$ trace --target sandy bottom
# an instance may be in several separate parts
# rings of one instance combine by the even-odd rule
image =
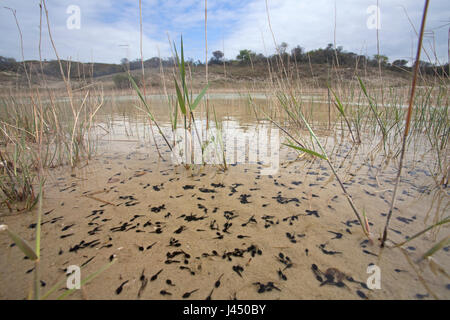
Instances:
[[[66,167],[50,171],[46,186],[42,230],[41,283],[43,293],[65,277],[65,269],[70,265],[82,266],[82,279],[114,259],[113,265],[69,298],[76,299],[238,299],[422,299],[433,298],[425,289],[418,276],[399,249],[380,249],[378,245],[368,242],[330,170],[324,162],[305,160],[288,162],[296,157],[292,151],[282,150],[282,166],[275,176],[261,176],[257,165],[236,165],[223,172],[212,166],[203,167],[192,175],[183,166],[173,167],[170,161],[160,161],[154,150],[134,142],[117,142],[111,144],[86,166],[69,171]],[[430,209],[434,198],[428,186],[433,184],[424,161],[414,168],[406,167],[389,236],[392,241],[399,242],[432,223],[435,214]],[[375,178],[377,169],[356,156],[347,169],[355,174],[342,174],[358,208],[365,210],[371,223],[371,232],[377,237],[383,229],[396,170],[387,168]],[[27,297],[33,278],[33,266],[4,233],[0,235],[0,299],[22,299]],[[36,211],[1,217],[0,221],[32,242],[35,234]],[[440,274],[433,274],[427,264],[414,264],[429,287],[439,298],[450,298],[450,281]],[[436,242],[432,234],[428,234],[405,245],[408,256],[414,262]],[[367,289],[368,266],[376,264],[381,269],[381,289]],[[449,246],[434,256],[448,273],[450,264]],[[345,147],[334,161],[345,165]],[[63,292],[65,279],[60,289],[49,297],[55,298]],[[441,208],[448,206],[448,197],[441,201]],[[441,239],[448,229],[443,229],[436,239]]]

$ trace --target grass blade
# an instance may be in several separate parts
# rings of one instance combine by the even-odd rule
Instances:
[[[178,84],[177,80],[174,78],[175,85],[177,94],[177,96],[180,107],[181,112],[185,115],[186,115],[186,110],[185,101]]]
[[[147,113],[152,121],[155,123],[159,132],[162,136],[170,150],[172,151],[172,148],[166,137],[159,126],[152,114],[149,107],[141,93],[140,89],[138,87],[132,77],[128,74],[130,82],[131,82],[140,99],[146,108]],[[135,106],[136,107],[139,109],[141,109],[139,107]]]
[[[385,126],[379,116],[378,112],[376,111],[371,98],[368,93],[364,84],[360,78],[358,77],[357,77],[361,88],[364,94],[367,98],[369,103],[369,105],[376,118],[377,122],[379,125],[383,135],[383,141],[384,139],[385,141],[387,132]]]
[[[0,227],[0,231],[6,231],[9,236],[18,247],[30,260],[35,261],[39,258],[38,257],[34,250],[31,247],[24,239],[12,231],[8,229],[9,228],[5,225],[1,225]]]
[[[313,156],[318,157],[324,160],[327,160],[327,157],[323,155],[309,149],[303,148],[299,146],[296,146],[291,144],[287,144],[283,143],[283,145],[285,145],[291,148],[307,153]]]
[[[425,259],[432,255],[441,249],[450,244],[450,236],[447,236],[436,244],[424,254],[421,258],[421,260]]]
[[[395,247],[399,247],[409,242],[430,230],[437,226],[450,222],[450,217],[448,217],[436,223],[417,233],[411,237],[404,241],[400,243],[395,245]]]
[[[182,83],[183,88],[185,88],[185,74],[186,76],[185,68],[184,53],[183,38],[181,34],[181,57],[180,72]]]
[[[194,111],[195,109],[198,105],[201,100],[206,93],[207,90],[209,86],[209,84],[208,83],[198,95],[190,107],[191,111]]]

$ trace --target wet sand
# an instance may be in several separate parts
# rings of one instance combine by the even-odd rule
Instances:
[[[280,171],[272,176],[260,175],[260,165],[233,164],[224,173],[214,166],[197,167],[193,175],[182,166],[172,166],[168,151],[161,147],[167,161],[159,160],[154,146],[129,137],[129,141],[113,141],[100,143],[97,157],[73,170],[62,168],[50,170],[46,185],[42,228],[41,281],[43,293],[64,277],[64,270],[70,265],[82,266],[82,279],[97,270],[113,259],[117,262],[69,298],[76,299],[283,299],[432,299],[399,249],[383,249],[367,241],[353,213],[326,163],[305,158],[295,161],[296,153],[282,146]],[[366,211],[375,238],[382,232],[392,193],[395,169],[392,163],[375,178],[379,165],[373,165],[360,156],[348,157],[349,145],[343,144],[334,161],[336,165],[342,163],[341,173],[357,207]],[[433,203],[432,181],[424,158],[413,167],[406,165],[389,236],[396,243],[421,230],[433,221],[435,213],[429,211]],[[5,234],[0,234],[0,299],[22,299],[27,297],[33,278],[33,263],[28,261]],[[0,217],[0,221],[31,242],[35,239],[36,210],[29,213]],[[414,265],[423,268],[422,276],[432,291],[440,298],[450,299],[450,281],[442,275],[434,275],[425,263]],[[405,245],[412,260],[416,260],[436,242],[429,234]],[[371,290],[366,287],[367,269],[373,263],[381,268],[381,290]],[[434,256],[448,273],[450,265],[450,247],[446,247]],[[449,201],[448,192],[440,206],[445,209]],[[54,298],[63,292],[64,286],[49,297]],[[439,235],[438,240],[449,231],[445,227]]]

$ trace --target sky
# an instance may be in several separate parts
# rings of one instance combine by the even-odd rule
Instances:
[[[377,0],[267,0],[268,11],[266,7],[266,0],[207,0],[207,30],[208,60],[212,55],[212,51],[221,50],[227,59],[234,59],[241,49],[247,49],[267,55],[275,54],[276,46],[283,42],[288,44],[288,51],[298,45],[308,50],[323,48],[329,43],[334,43],[348,51],[371,56],[377,53],[376,10],[371,11]],[[89,62],[119,63],[123,57],[133,60],[140,57],[139,0],[46,0],[49,24],[53,40],[60,58]],[[184,42],[185,56],[196,60],[205,61],[205,0],[142,0],[143,32],[143,55],[145,60],[155,56],[168,57],[172,56],[169,39],[179,45],[181,34]],[[397,59],[411,60],[415,54],[424,1],[414,0],[378,0],[379,16],[378,32],[380,53],[388,56],[391,62]],[[39,59],[40,19],[39,0],[0,0],[0,27],[2,31],[0,50],[0,55],[22,60],[22,54],[19,33],[13,14],[7,7],[15,10],[22,34],[24,59]],[[422,60],[444,64],[448,62],[448,40],[450,24],[450,0],[432,0],[429,7]],[[55,60],[56,56],[49,38],[48,28],[44,13],[42,27],[42,59]]]

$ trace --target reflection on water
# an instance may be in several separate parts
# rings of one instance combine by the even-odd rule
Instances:
[[[173,147],[172,160],[174,164],[197,164],[222,165],[251,164],[267,167],[261,170],[261,175],[268,175],[277,173],[279,162],[280,137],[278,128],[273,128],[271,124],[267,122],[261,122],[256,125],[242,127],[237,120],[225,120],[220,123],[219,127],[213,126],[206,130],[200,133],[196,130],[191,131],[178,128],[172,133],[170,132],[166,135],[169,137],[173,136],[174,143]],[[204,121],[196,121],[193,128],[202,128],[207,126]]]
[[[152,110],[164,135],[171,144],[172,151],[171,158],[173,164],[197,164],[226,165],[247,164],[258,165],[263,175],[274,174],[278,171],[280,140],[279,129],[268,121],[255,121],[255,116],[244,99],[236,100],[241,95],[231,96],[231,99],[223,100],[221,96],[215,98],[219,101],[209,103],[215,110],[217,122],[212,121],[207,125],[205,119],[197,119],[190,124],[190,129],[184,129],[182,120],[178,121],[178,126],[175,130],[168,118],[168,108],[164,101],[152,104]],[[111,143],[115,141],[132,141],[137,140],[143,143],[151,141],[152,134],[161,135],[156,130],[151,128],[148,117],[142,113],[132,105],[126,104],[118,107],[107,106],[100,115],[93,136],[101,136],[101,141]],[[267,104],[267,100],[260,100],[262,104]],[[196,117],[202,115],[201,111],[196,113]]]

